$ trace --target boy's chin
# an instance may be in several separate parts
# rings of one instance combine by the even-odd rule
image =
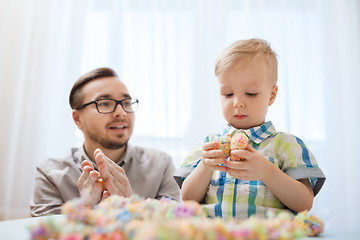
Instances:
[[[242,129],[244,130],[252,128],[258,126],[262,125],[262,123],[258,124],[253,123],[251,124],[252,123],[247,124],[243,123],[241,124],[237,123],[231,124],[230,122],[230,125],[237,129]]]

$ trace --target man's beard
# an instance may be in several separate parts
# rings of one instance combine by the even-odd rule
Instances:
[[[89,137],[94,141],[100,144],[103,148],[108,149],[119,149],[127,145],[128,139],[127,140],[123,142],[115,141],[108,140],[103,138],[99,138],[96,134],[93,134],[89,133]],[[122,136],[123,135],[118,136],[121,138]]]
[[[102,138],[99,142],[102,147],[106,149],[119,149],[125,146],[126,146],[127,142],[127,141],[125,142],[121,142],[109,141],[103,139]]]

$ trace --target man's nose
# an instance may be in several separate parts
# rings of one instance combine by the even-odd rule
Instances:
[[[125,116],[126,114],[126,113],[120,103],[117,103],[115,109],[114,113],[113,111],[113,115],[114,117]]]

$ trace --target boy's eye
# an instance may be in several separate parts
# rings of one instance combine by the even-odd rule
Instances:
[[[246,93],[246,95],[251,96],[256,96],[258,94],[256,93]]]
[[[223,94],[224,97],[229,97],[233,96],[233,93],[226,93],[228,94]]]

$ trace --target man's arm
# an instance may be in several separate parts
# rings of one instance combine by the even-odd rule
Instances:
[[[159,189],[156,195],[156,199],[159,199],[163,197],[168,197],[174,200],[180,201],[180,189],[173,176],[173,175],[175,171],[175,167],[173,163],[171,158],[169,157],[163,173]]]
[[[35,186],[33,195],[30,201],[30,212],[31,216],[35,217],[54,214],[61,214],[61,206],[64,202],[58,189],[56,186],[43,171],[39,166],[37,169],[35,181]]]

